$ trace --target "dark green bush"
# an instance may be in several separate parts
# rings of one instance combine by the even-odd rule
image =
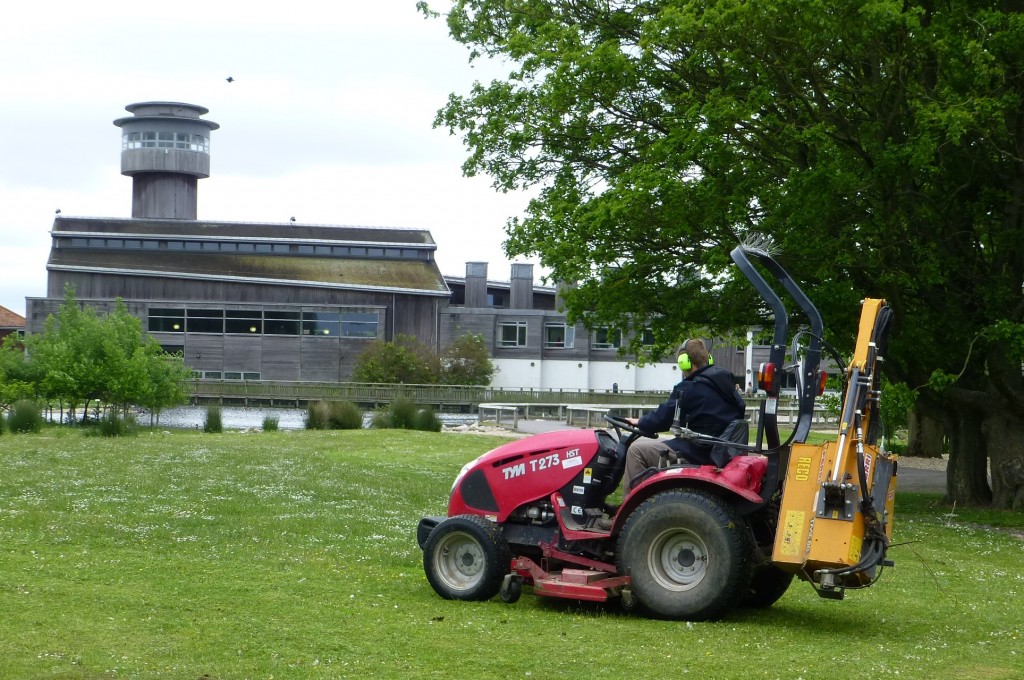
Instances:
[[[334,401],[329,403],[329,410],[328,425],[330,429],[339,429],[343,430],[356,429],[361,429],[363,425],[363,413],[357,404],[350,401]]]
[[[440,432],[441,428],[441,422],[432,409],[428,407],[417,411],[414,420],[413,429],[424,431]]]
[[[429,431],[441,431],[441,422],[430,408],[420,409],[408,399],[400,398],[392,402],[387,409],[376,411],[373,416],[371,426],[378,429],[411,429]]]
[[[209,433],[219,433],[223,431],[222,415],[220,407],[216,405],[210,405],[207,408],[203,431]]]
[[[98,426],[98,431],[102,436],[111,437],[134,435],[137,434],[136,422],[132,415],[120,416],[116,409],[112,409],[100,419]]]
[[[43,424],[43,419],[38,404],[30,400],[19,400],[12,405],[8,418],[7,425],[12,433],[37,433],[41,431]]]
[[[309,407],[305,421],[305,425],[306,429],[315,430],[327,429],[330,415],[330,408],[326,401],[319,401],[309,405]]]
[[[371,418],[371,428],[376,429],[388,429],[393,427],[390,412],[384,409],[376,409]]]
[[[401,429],[414,429],[418,410],[416,406],[410,400],[403,398],[399,398],[390,403],[389,414],[392,428]]]
[[[279,418],[276,416],[271,416],[269,415],[264,417],[263,421],[262,426],[263,431],[279,431]]]

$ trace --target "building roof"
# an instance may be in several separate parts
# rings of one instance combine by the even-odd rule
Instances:
[[[370,259],[351,259],[248,254],[199,253],[176,251],[120,251],[85,249],[56,248],[51,250],[47,270],[80,271],[120,275],[156,276],[202,280],[240,280],[251,282],[413,292],[448,296],[450,292],[434,261]]]
[[[26,319],[20,315],[0,305],[0,328],[5,329],[24,329],[26,325]]]
[[[171,219],[59,218],[55,220],[52,232],[54,243],[47,266],[48,270],[225,281],[405,292],[447,297],[451,293],[432,256],[436,246],[427,230],[366,227],[256,223],[210,222]],[[58,247],[57,238],[98,237],[125,239],[233,242],[268,242],[307,245],[371,246],[359,250],[372,253],[373,247],[411,249],[422,252],[418,257],[357,257],[245,252],[208,252],[204,250],[175,250],[166,248],[120,249],[105,247]]]
[[[54,220],[52,232],[54,236],[77,232],[94,235],[105,234],[146,236],[189,237],[201,240],[207,238],[286,239],[293,242],[323,242],[357,244],[378,244],[399,245],[437,250],[429,230],[385,227],[318,225],[291,223],[215,222],[206,221],[150,218],[113,218],[59,217]]]

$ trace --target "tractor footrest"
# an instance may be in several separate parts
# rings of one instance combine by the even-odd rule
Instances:
[[[629,576],[614,576],[601,572],[570,569],[557,574],[552,574],[551,578],[539,579],[534,582],[534,594],[542,596],[555,597],[597,602],[605,602],[613,595],[618,595],[622,588],[629,583]],[[576,572],[569,574],[565,572]]]
[[[561,579],[563,582],[577,584],[585,584],[610,577],[609,573],[591,570],[566,568],[561,571]]]

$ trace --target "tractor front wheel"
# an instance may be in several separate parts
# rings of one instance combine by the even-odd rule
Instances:
[[[487,519],[473,515],[461,515],[444,520],[432,530],[424,545],[424,568],[428,582],[439,595],[446,599],[473,601],[488,600],[498,593],[504,577],[510,568],[511,554],[508,544],[499,528]]]
[[[631,589],[639,603],[655,614],[674,619],[705,620],[718,617],[739,600],[749,582],[752,547],[749,532],[734,511],[718,497],[695,490],[675,490],[654,495],[643,503],[630,515],[621,533],[617,550],[620,571],[631,576]]]

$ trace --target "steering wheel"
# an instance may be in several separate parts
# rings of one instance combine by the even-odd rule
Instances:
[[[613,426],[617,430],[624,430],[634,435],[657,439],[659,438],[658,434],[649,434],[640,429],[625,418],[606,413],[602,417]]]

